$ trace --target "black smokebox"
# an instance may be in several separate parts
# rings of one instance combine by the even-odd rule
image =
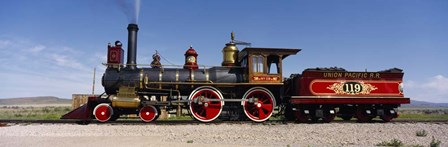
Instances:
[[[127,28],[128,30],[128,46],[127,63],[127,67],[132,70],[136,69],[136,64],[137,46],[137,33],[139,29],[137,24],[129,24]]]

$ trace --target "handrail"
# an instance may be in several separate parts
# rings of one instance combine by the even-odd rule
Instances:
[[[109,63],[102,63],[102,65],[107,66],[135,66],[148,67],[152,67],[153,64],[125,64]],[[245,68],[247,67],[233,66],[218,66],[206,65],[198,64],[198,66],[203,68],[204,69],[205,69],[209,67],[233,67],[233,68],[237,67],[241,68]],[[167,67],[182,67],[185,65],[161,65],[160,68]]]

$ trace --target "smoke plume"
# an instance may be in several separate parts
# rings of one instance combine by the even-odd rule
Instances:
[[[138,19],[140,11],[140,8],[141,0],[116,0],[118,5],[125,15],[127,16],[129,23],[136,24],[138,23]]]

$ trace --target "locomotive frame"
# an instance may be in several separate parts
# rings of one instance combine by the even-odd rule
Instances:
[[[223,60],[222,65],[208,68],[197,64],[198,54],[191,46],[185,54],[185,65],[181,68],[166,68],[167,66],[160,64],[160,56],[157,52],[153,57],[154,61],[149,65],[136,64],[137,40],[138,25],[129,23],[128,30],[128,50],[127,63],[123,64],[124,52],[119,41],[115,42],[115,46],[108,44],[108,62],[104,64],[107,68],[102,78],[102,84],[105,89],[105,94],[89,97],[87,104],[68,113],[60,118],[65,119],[76,119],[88,121],[94,118],[100,122],[114,121],[124,114],[137,114],[143,122],[150,122],[156,120],[162,111],[177,109],[178,116],[186,108],[196,120],[203,122],[209,122],[218,118],[234,120],[248,119],[257,122],[262,122],[267,120],[274,114],[274,110],[278,110],[278,114],[283,114],[288,119],[303,122],[311,121],[316,122],[320,119],[325,122],[331,122],[337,115],[347,121],[355,116],[359,122],[367,122],[377,116],[387,122],[398,116],[396,109],[401,104],[410,103],[409,98],[405,98],[402,91],[401,82],[403,74],[400,69],[393,69],[380,72],[349,72],[342,69],[333,68],[327,69],[307,69],[300,75],[291,75],[289,79],[283,78],[282,67],[282,60],[291,55],[297,54],[302,49],[290,48],[266,48],[246,47],[240,52],[236,46],[239,42],[235,40],[232,31],[231,40],[223,49]],[[136,66],[148,66],[148,68],[140,67]],[[344,77],[338,75],[349,75]]]

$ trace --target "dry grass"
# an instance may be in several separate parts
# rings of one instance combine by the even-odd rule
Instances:
[[[400,116],[396,119],[401,120],[448,120],[448,108],[399,108],[399,112]]]
[[[3,106],[1,107],[0,108],[0,119],[11,119],[32,120],[53,120],[58,119],[64,114],[72,110],[70,106],[43,106],[39,107],[29,106]]]

